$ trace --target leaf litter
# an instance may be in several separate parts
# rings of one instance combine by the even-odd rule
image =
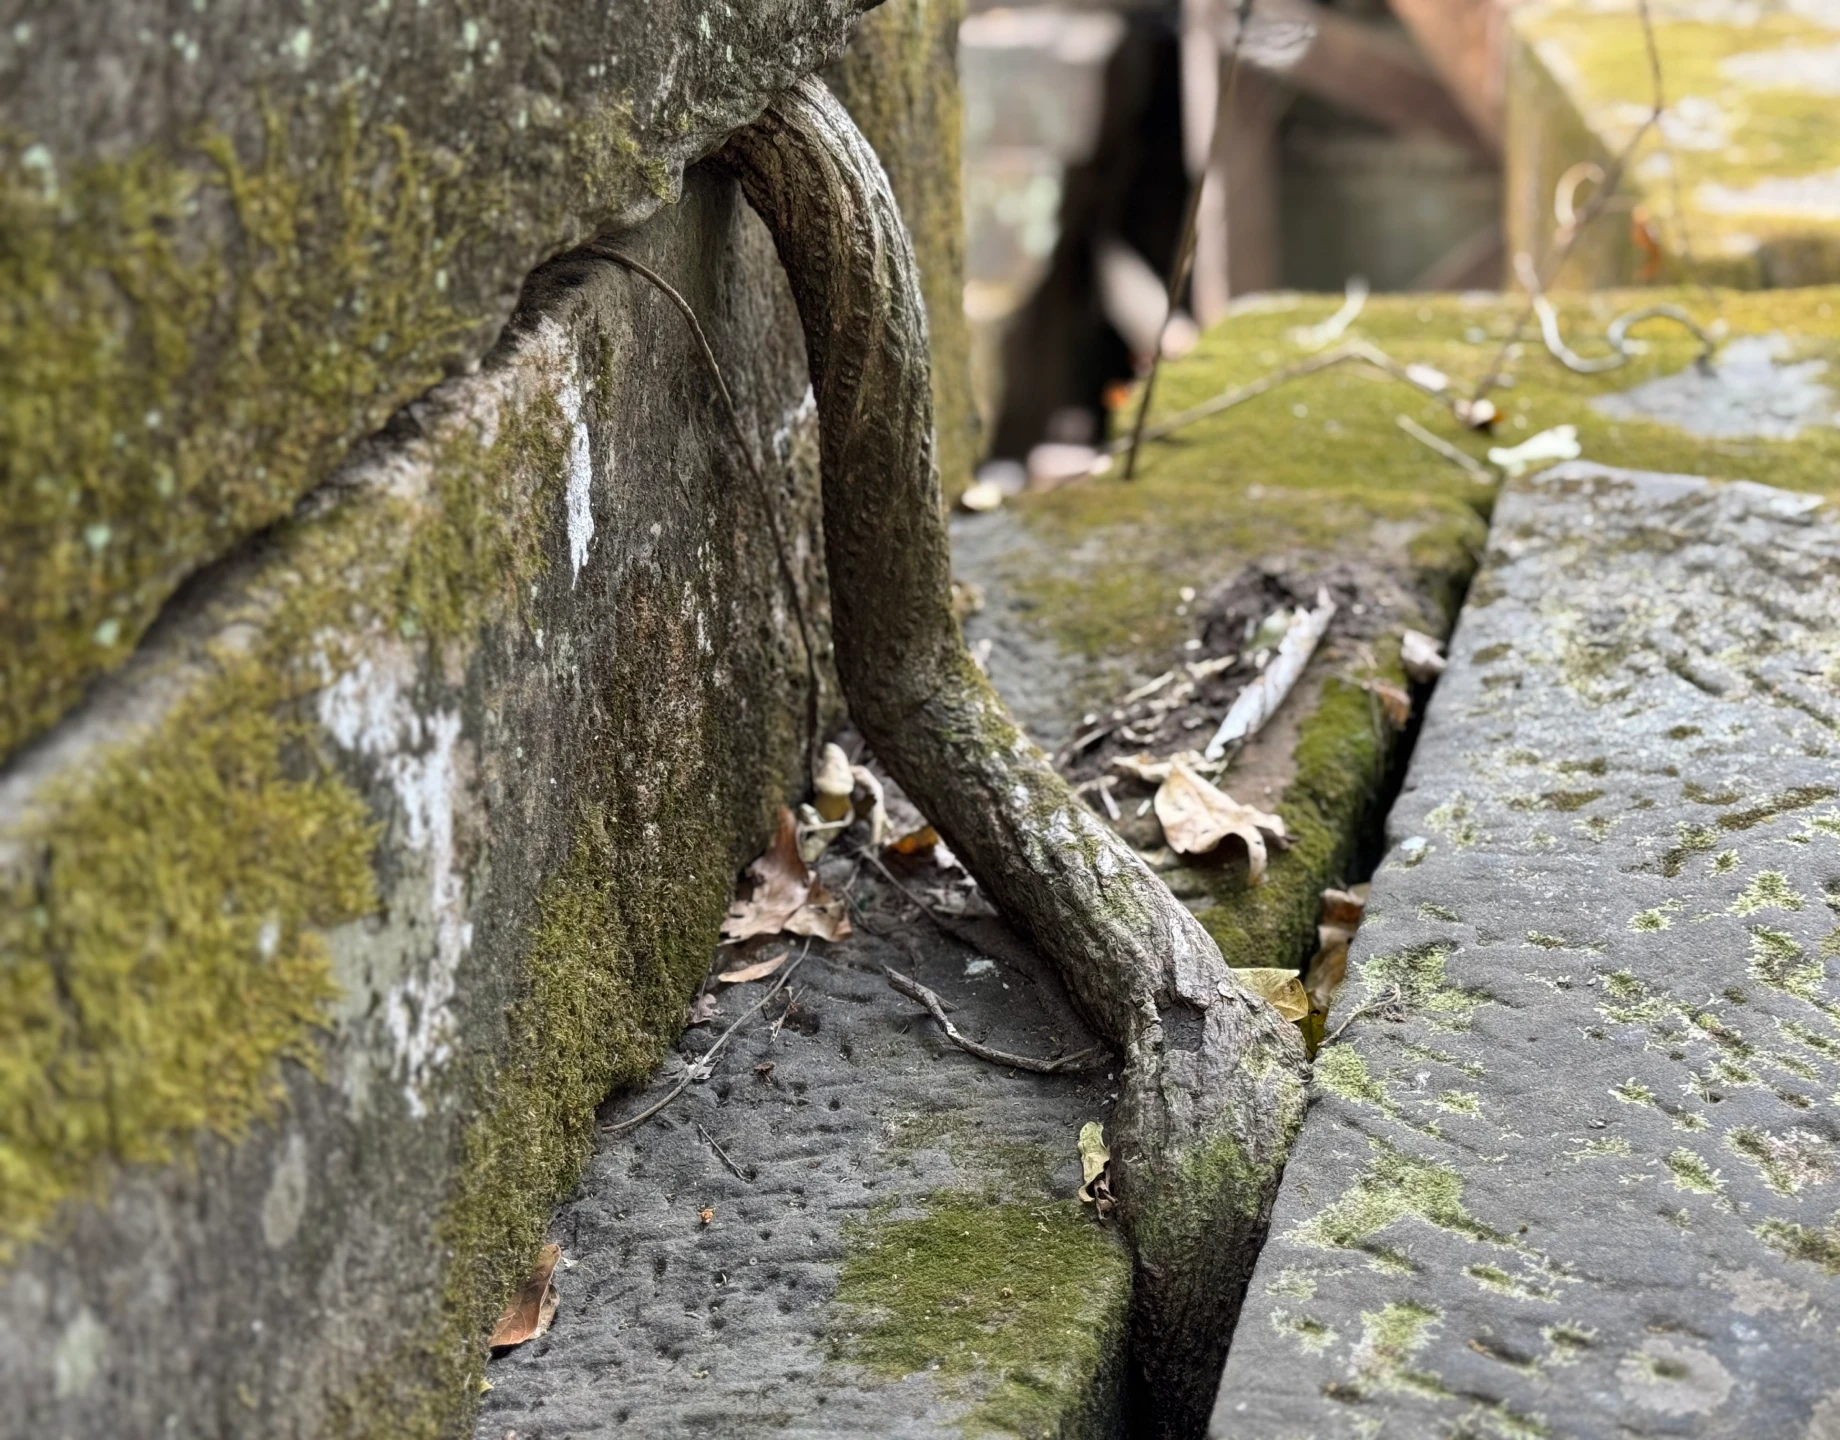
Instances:
[[[540,1249],[536,1261],[513,1300],[505,1307],[489,1339],[489,1346],[495,1350],[505,1350],[525,1343],[546,1333],[552,1325],[559,1303],[559,1296],[553,1284],[553,1275],[561,1256],[560,1245],[546,1242]]]
[[[1268,842],[1284,848],[1291,842],[1281,818],[1235,800],[1177,761],[1154,796],[1154,809],[1171,849],[1183,854],[1202,855],[1214,852],[1227,837],[1237,838],[1247,849],[1250,885],[1261,884],[1267,867]]]
[[[842,940],[852,932],[843,901],[830,895],[800,853],[796,823],[789,809],[782,808],[774,837],[767,850],[747,868],[753,887],[749,897],[735,901],[721,927],[723,942],[731,943],[763,935],[794,934],[830,941]]]

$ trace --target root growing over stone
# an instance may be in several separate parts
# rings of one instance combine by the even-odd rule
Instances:
[[[805,80],[732,138],[720,157],[772,232],[801,315],[820,420],[823,514],[837,665],[852,714],[874,751],[1004,913],[1055,965],[1093,1026],[1125,1059],[1111,1139],[1120,1216],[1136,1255],[1133,1345],[1157,1435],[1201,1433],[1286,1152],[1304,1109],[1303,1050],[1297,1031],[1235,981],[1215,942],[1138,856],[1090,812],[1015,724],[967,652],[950,606],[948,546],[933,447],[926,324],[914,259],[885,176],[866,140],[820,82]]]

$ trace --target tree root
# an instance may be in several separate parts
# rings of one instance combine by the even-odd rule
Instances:
[[[950,606],[948,549],[933,447],[926,324],[911,248],[880,164],[841,106],[813,79],[790,89],[719,155],[773,235],[801,315],[819,416],[824,528],[837,666],[853,717],[878,757],[1008,918],[1055,964],[1092,1027],[1125,1059],[1111,1141],[1120,1216],[1136,1254],[1133,1341],[1157,1435],[1201,1433],[1287,1149],[1304,1110],[1303,1047],[1297,1031],[1235,981],[1213,940],[1139,857],[1079,801],[1043,753],[1020,732],[967,652]]]

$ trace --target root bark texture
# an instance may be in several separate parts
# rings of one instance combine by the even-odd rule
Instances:
[[[967,652],[950,606],[948,545],[933,447],[926,322],[913,255],[886,178],[870,146],[819,81],[804,80],[731,140],[720,156],[772,233],[801,314],[820,422],[823,517],[838,670],[853,717],[877,755],[1011,922],[1056,966],[1088,1020],[1124,1059],[1110,1141],[1120,1217],[1137,1256],[1132,1345],[1155,1435],[1201,1434],[1282,1165],[1304,1108],[1304,1061],[1299,1033],[1237,983],[1212,938],[1132,849],[1092,814],[1015,724]]]

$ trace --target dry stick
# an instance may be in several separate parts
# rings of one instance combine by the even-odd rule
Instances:
[[[777,977],[774,984],[721,1034],[709,1050],[692,1063],[684,1076],[670,1092],[636,1116],[601,1127],[602,1133],[615,1134],[634,1128],[663,1109],[692,1083],[708,1077],[715,1058],[738,1029],[781,990],[810,952],[809,938],[799,957]]]
[[[1404,414],[1398,414],[1395,422],[1406,434],[1466,471],[1475,479],[1484,483],[1492,483],[1494,477],[1489,470],[1466,453],[1437,436]]]
[[[1226,78],[1220,89],[1207,155],[1189,196],[1176,253],[1168,279],[1164,327],[1173,315],[1192,266],[1197,234],[1199,212],[1209,173],[1228,126],[1244,40],[1253,7],[1253,0],[1239,0],[1235,31],[1228,61]],[[1163,333],[1160,329],[1133,427],[1123,479],[1132,480],[1163,353]]]
[[[700,1121],[697,1125],[697,1131],[730,1171],[745,1182],[750,1178],[735,1163],[719,1143],[714,1139]]]
[[[1549,287],[1570,256],[1583,232],[1608,206],[1638,145],[1650,130],[1657,126],[1665,107],[1659,58],[1647,0],[1636,0],[1654,87],[1650,113],[1612,162],[1611,167],[1584,208],[1563,225],[1543,273],[1538,271],[1541,291]],[[1531,297],[1476,388],[1472,401],[1480,401],[1498,384],[1505,369],[1508,353],[1519,341],[1535,311],[1537,302]]]
[[[1095,1046],[1048,1062],[995,1049],[964,1036],[947,1017],[943,1002],[934,991],[904,974],[884,966],[884,973],[890,988],[922,1005],[941,1027],[948,1039],[971,1055],[991,1063],[1041,1074],[1053,1074],[1066,1070],[1084,1068],[1110,1053],[1102,1046]]]
[[[816,771],[820,735],[818,682],[815,647],[802,596],[791,565],[789,552],[765,476],[750,444],[717,359],[694,310],[685,297],[656,272],[627,253],[593,243],[583,249],[588,253],[614,262],[645,279],[667,297],[683,317],[701,353],[702,360],[711,377],[737,445],[755,485],[774,545],[779,566],[790,596],[806,659],[807,679],[807,731],[808,769]]]

